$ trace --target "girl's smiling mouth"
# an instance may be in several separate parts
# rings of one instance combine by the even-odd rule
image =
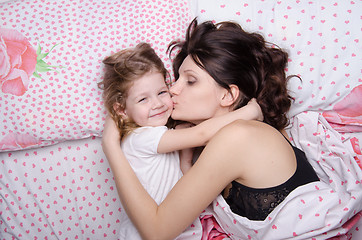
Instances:
[[[166,110],[152,115],[150,115],[150,118],[154,117],[158,117],[162,116],[166,114],[168,110]]]

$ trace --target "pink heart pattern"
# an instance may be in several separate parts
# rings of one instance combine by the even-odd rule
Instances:
[[[214,4],[207,0],[199,0],[194,10],[200,21],[209,20],[216,22],[227,20],[237,21],[246,30],[260,33],[269,41],[289,51],[289,65],[286,73],[298,75],[303,79],[292,78],[289,84],[289,88],[295,99],[290,112],[290,117],[307,110],[317,111],[331,110],[334,104],[342,100],[354,88],[362,84],[361,72],[362,68],[362,41],[360,41],[362,20],[361,15],[357,10],[362,7],[361,1],[329,2],[324,2],[312,0],[308,1],[284,1],[246,0],[241,3],[237,0],[221,0]]]
[[[40,239],[54,238],[67,239],[118,239],[119,217],[122,210],[110,168],[101,148],[101,138],[91,137],[91,138],[65,142],[43,148],[31,149],[20,151],[0,153],[0,197],[0,239],[8,239],[9,235],[21,239],[25,238]]]
[[[245,0],[242,4],[237,0],[221,0],[214,4],[207,0],[199,0],[197,5],[192,8],[200,21],[209,20],[216,22],[231,20],[238,22],[245,30],[261,33],[269,41],[288,51],[289,55],[289,63],[286,70],[288,75],[299,75],[302,80],[295,78],[290,79],[288,87],[294,99],[288,116],[293,117],[305,111],[314,111],[322,113],[334,128],[343,135],[344,140],[349,139],[355,153],[355,159],[362,169],[362,150],[361,145],[362,114],[361,105],[362,93],[361,89],[362,85],[362,42],[360,38],[362,31],[362,14],[356,10],[362,8],[362,1],[324,2],[312,0],[306,2],[302,1],[283,1]]]
[[[97,87],[97,82],[101,81],[103,69],[101,62],[103,58],[118,50],[133,46],[141,41],[149,42],[164,61],[167,68],[171,72],[171,63],[166,53],[167,46],[172,40],[182,38],[190,20],[189,7],[187,0],[178,1],[174,0],[168,1],[150,0],[130,1],[126,0],[98,1],[65,0],[61,1],[42,1],[36,0],[31,2],[25,1],[11,1],[0,4],[0,28],[15,29],[27,39],[35,49],[40,43],[43,52],[49,52],[54,45],[58,44],[45,59],[49,65],[58,66],[64,66],[54,71],[41,73],[41,78],[30,77],[28,88],[21,96],[5,93],[0,93],[0,150],[5,151],[44,146],[67,140],[85,138],[92,136],[101,136],[105,114],[105,110],[102,103],[101,92]]]

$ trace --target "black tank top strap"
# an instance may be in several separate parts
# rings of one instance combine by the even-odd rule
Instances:
[[[315,181],[319,181],[319,178],[313,168],[308,161],[303,151],[293,146],[287,138],[282,134],[283,136],[292,147],[297,161],[297,168],[293,176],[284,183],[274,187],[259,189],[251,188],[234,181],[228,195],[225,199],[234,213],[246,217],[251,220],[264,220],[276,206],[282,202],[288,195],[291,192],[298,187]]]

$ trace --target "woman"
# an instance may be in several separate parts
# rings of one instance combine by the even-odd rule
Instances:
[[[198,25],[195,19],[187,30],[186,41],[172,44],[171,50],[181,48],[174,61],[174,70],[177,80],[170,90],[174,104],[172,118],[198,124],[207,119],[222,115],[247,104],[252,98],[256,98],[264,115],[264,122],[238,120],[220,130],[206,146],[196,162],[174,187],[163,202],[158,206],[143,189],[122,153],[119,144],[119,135],[113,122],[108,119],[105,126],[103,138],[103,148],[112,169],[122,203],[131,219],[144,239],[172,239],[179,235],[221,192],[235,214],[254,220],[262,220],[297,187],[319,179],[301,151],[293,147],[280,132],[287,124],[286,113],[290,106],[290,99],[286,86],[287,79],[284,71],[287,61],[287,54],[283,51],[267,44],[261,36],[243,31],[239,25],[229,22],[214,25],[211,21]]]

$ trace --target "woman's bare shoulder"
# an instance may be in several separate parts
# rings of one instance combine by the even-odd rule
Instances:
[[[214,151],[218,151],[227,152],[239,156],[241,154],[247,158],[254,158],[258,156],[262,153],[269,154],[273,152],[277,149],[283,148],[289,145],[280,132],[274,128],[269,125],[259,121],[252,121],[238,120],[226,126],[217,133],[210,142],[213,142]],[[241,159],[238,157],[239,161]]]
[[[223,138],[224,137],[230,139],[238,139],[242,140],[246,138],[255,138],[271,136],[276,135],[280,135],[280,133],[274,128],[269,125],[259,121],[251,120],[237,120],[229,124],[220,130],[216,136],[221,135],[219,137]]]
[[[226,126],[217,132],[213,138],[210,141],[207,146],[208,149],[211,148],[209,151],[229,157],[230,160],[236,158],[238,162],[241,157],[236,157],[241,155],[246,156],[253,153],[259,147],[259,143],[262,139],[267,138],[272,138],[273,128],[261,122],[256,121],[238,120]]]
[[[256,121],[250,121],[238,120],[222,129],[212,140],[214,140],[212,150],[213,154],[220,154],[219,157],[223,156],[223,162],[228,165],[228,173],[232,172],[235,180],[247,186],[254,187],[264,187],[275,186],[283,182],[291,176],[295,169],[295,164],[293,152],[290,145],[279,131],[272,127],[264,123]],[[275,175],[281,176],[279,179]],[[265,176],[262,178],[259,176]]]

